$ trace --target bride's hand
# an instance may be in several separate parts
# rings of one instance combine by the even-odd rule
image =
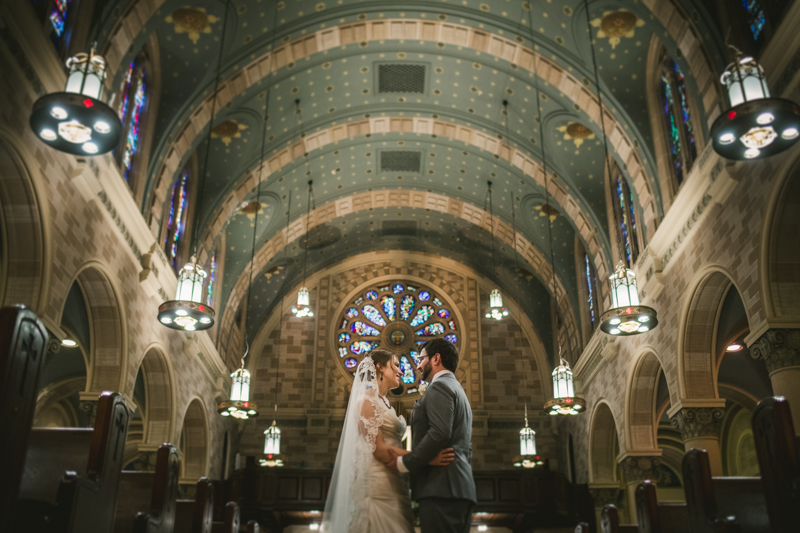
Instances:
[[[393,446],[388,446],[389,450],[397,457],[398,456],[402,456],[406,455],[410,453],[408,450],[401,448]]]
[[[436,466],[446,466],[453,462],[455,454],[454,453],[453,448],[445,448],[439,452],[439,453],[434,459],[429,462],[429,465]]]

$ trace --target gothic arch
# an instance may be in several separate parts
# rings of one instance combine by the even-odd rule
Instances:
[[[181,463],[181,478],[195,482],[200,477],[207,475],[208,467],[209,443],[209,436],[206,409],[202,401],[198,398],[194,398],[189,404],[183,418],[182,428],[179,440],[182,454]]]
[[[613,484],[618,482],[617,471],[617,447],[619,443],[618,432],[615,419],[609,404],[604,400],[599,400],[593,409],[589,432],[589,482],[595,484]]]
[[[730,274],[720,266],[709,266],[699,273],[687,294],[691,295],[686,303],[685,312],[679,331],[678,380],[681,399],[718,399],[717,378],[717,359],[715,351],[717,320],[719,312],[728,291],[734,283]]]
[[[627,447],[628,451],[641,451],[654,452],[658,449],[657,438],[659,407],[657,403],[658,381],[663,369],[655,350],[650,346],[643,346],[634,358],[634,363],[629,377],[626,396],[625,427]]]
[[[173,383],[171,366],[162,349],[152,344],[146,351],[141,363],[141,367],[145,384],[146,404],[144,416],[145,423],[144,434],[144,443],[150,445],[157,445],[173,441],[175,413],[175,389]]]
[[[86,392],[99,393],[103,391],[124,390],[127,365],[127,336],[124,311],[118,296],[119,292],[101,264],[92,260],[80,267],[73,282],[77,283],[83,295],[90,323],[90,349]]]
[[[37,168],[25,149],[15,140],[20,136],[16,133],[12,134],[3,127],[0,132],[0,301],[3,305],[24,304],[41,316],[45,315],[50,273],[49,230],[45,196],[34,172],[29,169]]]

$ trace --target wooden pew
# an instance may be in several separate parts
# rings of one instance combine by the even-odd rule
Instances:
[[[669,533],[683,531],[688,527],[689,522],[688,509],[686,505],[681,503],[658,503],[656,487],[650,480],[645,480],[637,486],[635,495],[638,523],[638,532],[643,533]]]
[[[174,525],[178,484],[179,466],[178,450],[171,444],[162,444],[157,451],[156,466],[155,472],[123,472],[120,481],[120,496],[116,503],[114,524],[113,529],[114,533],[171,533]]]
[[[0,516],[12,521],[25,465],[25,456],[35,409],[39,373],[42,367],[48,343],[48,335],[44,326],[35,314],[22,306],[0,308],[0,425],[4,434],[13,438],[0,438],[0,470],[4,473],[0,478]]]
[[[225,515],[223,523],[215,522],[212,529],[213,533],[239,533],[240,525],[240,512],[238,504],[234,502],[228,502],[225,506]]]
[[[753,413],[751,422],[769,519],[773,531],[777,533],[795,532],[800,530],[800,464],[797,439],[794,429],[789,404],[783,397],[771,397],[760,401]]]
[[[684,480],[684,488],[691,527],[694,533],[712,532],[721,533],[737,531],[760,533],[771,532],[761,480],[757,477],[711,477],[708,455],[705,450],[692,449],[684,455],[682,468]]]
[[[214,485],[207,477],[201,477],[197,483],[195,500],[177,500],[174,526],[173,533],[211,533],[213,521],[214,501]]]
[[[260,528],[259,524],[254,520],[252,520],[247,523],[247,533],[259,533],[260,529]],[[588,529],[587,532],[585,533],[588,533]]]
[[[130,414],[120,393],[105,393],[99,398],[95,428],[36,428],[31,431],[15,519],[16,531],[92,532],[110,530],[113,523],[113,511],[117,493]]]
[[[601,529],[602,533],[636,533],[638,530],[636,525],[621,525],[619,522],[619,517],[617,508],[612,504],[604,506],[601,515]]]
[[[580,522],[576,527],[574,531],[574,533],[590,533],[590,529],[589,524],[588,524],[584,522]]]

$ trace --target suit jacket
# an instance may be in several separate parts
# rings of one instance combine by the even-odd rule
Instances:
[[[476,492],[471,467],[472,447],[471,443],[472,425],[472,412],[466,395],[454,374],[445,374],[429,385],[423,397],[415,407],[411,416],[412,437],[413,451],[403,457],[403,463],[410,473],[411,481],[412,499],[417,500],[433,497],[442,498],[464,499],[476,503]],[[427,464],[444,448],[454,448],[455,460],[447,466],[431,466]]]

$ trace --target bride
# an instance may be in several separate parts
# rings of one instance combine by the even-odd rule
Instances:
[[[359,364],[350,396],[337,456],[325,507],[322,528],[326,533],[414,533],[414,520],[406,475],[387,468],[383,464],[393,461],[390,449],[398,456],[407,454],[400,441],[406,429],[406,421],[402,416],[398,416],[386,397],[388,391],[399,386],[402,374],[397,357],[386,350],[372,350]],[[445,449],[429,464],[443,467],[452,461],[451,449]]]

